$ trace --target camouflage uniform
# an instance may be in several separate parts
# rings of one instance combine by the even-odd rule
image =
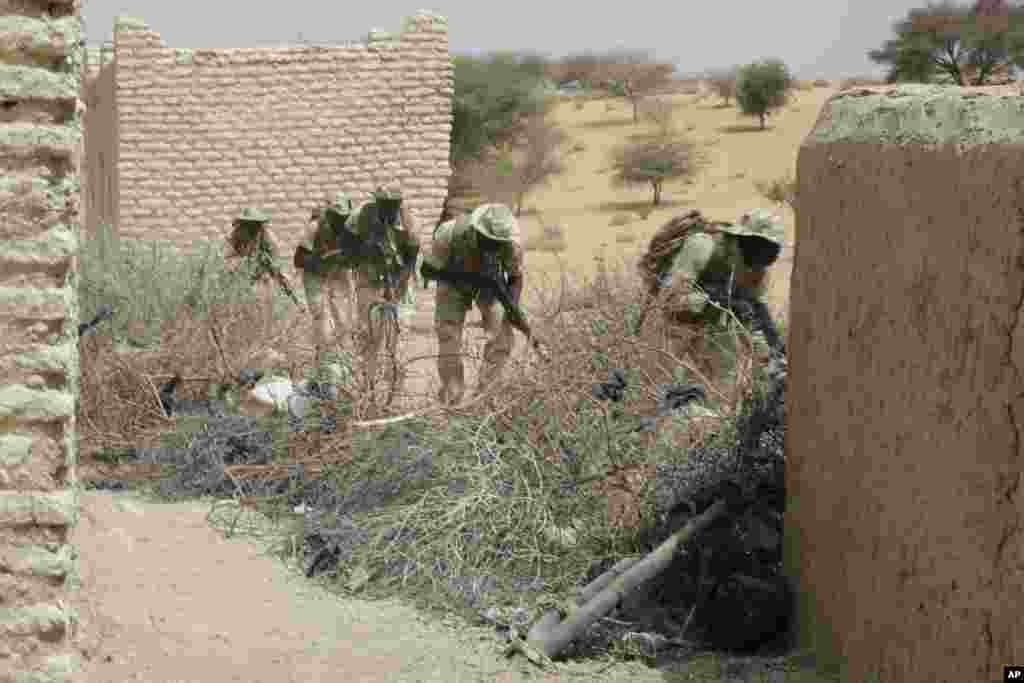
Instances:
[[[721,342],[726,335],[708,335],[709,331],[723,327],[725,312],[710,303],[707,296],[693,285],[725,288],[761,300],[766,292],[768,268],[776,261],[784,243],[783,229],[778,217],[765,210],[754,210],[743,215],[736,225],[716,226],[714,230],[705,231],[698,228],[688,235],[674,257],[662,283],[662,289],[668,291],[667,314],[674,325],[669,327],[673,350],[681,357],[687,353],[703,361],[702,371],[717,376],[720,350],[706,349],[708,342]],[[760,333],[754,333],[759,353],[766,354],[766,348]]]
[[[500,204],[484,204],[471,213],[443,223],[435,231],[429,252],[423,260],[434,268],[498,276],[505,274],[513,300],[517,301],[522,288],[524,260],[518,224],[509,208]],[[460,353],[466,314],[475,301],[482,318],[487,337],[477,391],[482,391],[498,376],[511,353],[513,345],[513,327],[505,320],[502,307],[486,292],[438,281],[436,297],[435,323],[439,344],[438,372],[441,383],[440,401],[453,404],[461,402],[464,391],[464,369]],[[481,248],[482,237],[497,243],[495,264],[498,273],[487,273]]]
[[[372,200],[353,210],[347,197],[339,196],[296,250],[295,265],[303,270],[311,307],[319,297],[319,288],[326,274],[342,282],[348,277],[355,282],[357,308],[355,324],[361,326],[360,354],[364,361],[364,369],[369,378],[376,375],[379,350],[385,336],[388,310],[397,318],[397,304],[405,295],[419,251],[419,242],[414,221],[402,205],[401,192],[396,188],[379,188],[373,194]],[[315,342],[321,349],[326,337],[326,322],[315,318]],[[320,357],[318,367],[325,361]]]
[[[267,278],[274,276],[274,269],[284,277],[280,261],[281,246],[270,227],[270,217],[265,211],[253,208],[244,208],[231,224],[233,228],[227,240],[228,246],[226,257],[229,272],[238,272],[246,269],[254,282],[266,282]]]
[[[312,339],[316,354],[316,367],[321,368],[327,361],[325,355],[329,333],[329,327],[324,294],[326,289],[326,303],[337,334],[343,327],[343,317],[338,304],[344,302],[345,320],[351,328],[356,323],[352,309],[352,270],[355,260],[352,254],[331,253],[335,248],[334,231],[344,229],[353,209],[353,203],[346,193],[338,192],[315,217],[315,222],[306,232],[296,250],[295,266],[302,271],[303,287],[312,318]],[[315,270],[306,268],[304,260],[300,254],[304,252],[318,255],[319,261]]]

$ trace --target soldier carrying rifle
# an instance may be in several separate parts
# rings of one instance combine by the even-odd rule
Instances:
[[[441,386],[439,399],[448,405],[461,402],[464,392],[464,370],[460,352],[466,315],[474,302],[480,312],[487,337],[484,353],[484,362],[477,385],[477,393],[483,392],[499,376],[513,349],[513,328],[521,329],[529,338],[531,333],[519,306],[523,283],[523,251],[520,245],[520,229],[512,212],[505,204],[483,204],[471,213],[443,223],[435,230],[429,252],[424,258],[421,273],[424,278],[438,280],[436,295],[435,325],[439,343],[438,369]]]

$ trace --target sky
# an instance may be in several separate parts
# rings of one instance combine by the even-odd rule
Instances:
[[[622,48],[650,50],[660,60],[676,64],[678,73],[687,75],[767,58],[781,58],[798,78],[838,79],[856,76],[882,76],[885,69],[871,63],[865,54],[891,36],[892,23],[904,17],[909,9],[925,5],[924,0],[776,0],[770,3],[747,0],[716,0],[712,2],[641,0],[604,3],[572,0],[509,0],[502,2],[455,0],[375,0],[367,3],[348,0],[295,0],[260,3],[245,0],[84,0],[82,13],[90,46],[111,39],[115,15],[124,15],[144,20],[172,48],[262,47],[302,43],[331,44],[362,40],[369,30],[398,31],[402,18],[424,9],[448,18],[450,50],[454,54],[481,53],[496,50],[528,50],[557,57],[589,50],[599,51]]]

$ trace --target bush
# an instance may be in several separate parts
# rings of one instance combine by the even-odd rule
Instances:
[[[531,65],[521,63],[510,56],[497,54],[482,58],[464,56],[454,57],[454,95],[452,100],[451,163],[455,167],[469,160],[478,160],[483,152],[515,137],[523,121],[532,116],[547,112],[555,99],[542,88],[543,78]]]
[[[795,211],[796,205],[796,179],[792,174],[788,174],[782,177],[767,181],[759,181],[755,182],[755,187],[761,196],[777,204],[788,206]]]
[[[627,225],[633,221],[633,217],[628,214],[620,213],[614,215],[610,220],[609,225],[613,227],[618,227],[622,226]]]
[[[278,288],[254,287],[243,270],[233,275],[226,272],[221,244],[211,240],[197,253],[179,252],[168,244],[151,241],[120,240],[106,224],[83,242],[79,258],[79,304],[86,318],[102,303],[114,307],[115,317],[81,340],[81,377],[78,415],[83,454],[110,446],[133,445],[168,427],[156,400],[156,387],[174,374],[208,379],[197,383],[191,382],[178,397],[188,398],[205,397],[210,384],[226,381],[254,355],[272,346],[286,349],[295,327],[290,317],[301,314]],[[142,348],[131,354],[124,353],[124,343]],[[211,336],[212,329],[217,329],[216,343]]]
[[[821,88],[826,88],[831,87],[832,84],[831,81],[824,79],[817,79],[813,81],[814,87]]]

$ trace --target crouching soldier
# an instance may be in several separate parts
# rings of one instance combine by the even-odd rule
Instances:
[[[420,249],[416,223],[404,204],[401,190],[395,186],[377,188],[370,201],[362,205],[349,219],[348,228],[356,241],[358,257],[354,266],[358,323],[360,327],[360,354],[367,379],[371,382],[376,377],[380,350],[387,337],[389,342],[388,352],[396,352],[398,325],[398,304],[409,297],[410,282],[414,273]]]
[[[782,353],[782,343],[763,301],[767,286],[769,268],[777,261],[784,243],[784,230],[778,217],[763,209],[745,213],[736,224],[710,222],[696,210],[673,219],[657,231],[639,265],[650,295],[664,297],[664,309],[674,352],[680,357],[689,353],[703,372],[717,376],[723,349],[706,349],[708,341],[724,342],[726,336],[711,333],[725,323],[725,310],[731,309],[738,319],[754,328],[754,340],[761,354],[765,356],[770,348]]]
[[[252,208],[244,208],[232,224],[232,230],[227,238],[228,250],[225,257],[229,272],[239,273],[246,272],[253,283],[276,282],[286,294],[299,306],[299,302],[289,280],[284,274],[280,262],[281,246],[270,226],[270,217],[263,210]]]
[[[355,243],[346,227],[354,208],[351,197],[339,191],[323,208],[315,211],[312,217],[313,222],[295,251],[293,264],[302,274],[303,288],[312,319],[312,341],[315,355],[314,360],[318,381],[336,383],[341,380],[338,359],[330,349],[330,323],[335,327],[335,345],[343,329],[352,327],[356,322],[351,308],[352,286],[351,269],[356,262]]]
[[[513,349],[513,327],[503,307],[495,305],[498,300],[493,289],[475,286],[472,280],[484,278],[504,287],[511,302],[518,307],[523,285],[523,251],[520,245],[520,230],[512,211],[503,204],[484,204],[471,213],[443,223],[436,229],[429,250],[423,259],[422,274],[426,279],[437,279],[435,324],[439,345],[438,370],[441,386],[439,400],[446,404],[458,404],[463,398],[465,381],[461,350],[466,315],[474,303],[480,312],[487,337],[484,353],[484,363],[477,382],[477,393],[484,391],[500,374]],[[467,273],[477,278],[462,277]]]

